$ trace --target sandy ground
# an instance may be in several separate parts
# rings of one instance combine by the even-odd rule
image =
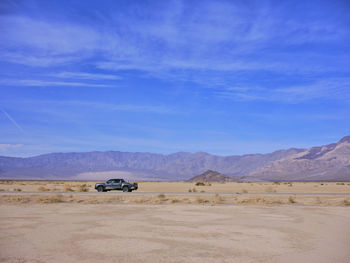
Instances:
[[[306,183],[294,182],[268,183],[264,182],[244,183],[215,183],[199,186],[194,183],[178,182],[140,182],[138,191],[131,193],[124,193],[117,191],[98,193],[93,188],[95,182],[40,181],[0,181],[0,262],[22,263],[37,262],[263,262],[350,262],[350,182],[328,182]]]
[[[350,182],[250,182],[252,183],[245,182],[239,183],[235,182],[221,183],[213,183],[202,186],[198,186],[194,183],[184,182],[139,182],[139,188],[137,192],[187,192],[195,190],[196,192],[219,193],[295,193],[346,193],[350,194]],[[81,186],[85,184],[84,189],[90,192],[97,192],[94,188],[96,181],[81,182],[83,181],[6,181],[2,180],[0,183],[0,192],[18,191],[25,192],[78,192],[82,190]]]
[[[58,204],[0,204],[0,262],[148,262],[323,262],[327,263],[350,262],[350,207],[277,206],[248,206],[218,205],[214,206],[177,204],[177,205],[127,205],[105,204],[100,205],[69,203]]]

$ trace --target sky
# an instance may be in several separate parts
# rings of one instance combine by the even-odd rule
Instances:
[[[116,1],[87,1],[62,0],[56,1],[0,0],[0,155],[25,157],[54,152],[115,151],[148,152],[167,154],[180,151],[230,155],[271,152],[292,147],[303,148],[335,142],[350,133],[350,0],[314,1],[249,1],[194,0],[180,1]]]

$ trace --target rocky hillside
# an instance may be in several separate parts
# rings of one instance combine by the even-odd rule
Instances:
[[[114,177],[122,177],[126,179],[141,180],[187,180],[208,170],[216,171],[236,179],[247,180],[269,180],[273,181],[282,180],[290,181],[295,180],[350,180],[350,135],[335,143],[308,149],[295,149],[281,150],[266,154],[258,154],[226,156],[217,156],[202,152],[194,153],[179,152],[167,155],[148,153],[116,152],[118,151],[75,153],[55,153],[26,158],[0,157],[0,179],[62,179],[83,180],[102,179]]]
[[[304,181],[323,180],[330,180],[341,181],[343,180],[350,181],[350,136],[346,136],[338,142],[318,147],[313,147],[297,154],[291,155],[276,161],[249,174],[245,179],[254,180],[258,179],[263,180],[300,180]]]
[[[303,151],[302,149],[288,149],[266,154],[254,154],[238,156],[217,156],[202,152],[194,153],[179,152],[167,155],[147,153],[115,152],[117,151],[101,152],[71,153],[55,153],[26,158],[0,157],[0,178],[45,179],[101,179],[113,176],[119,176],[132,179],[141,180],[186,180],[209,169],[219,171],[229,176],[241,176],[246,175],[272,162]]]
[[[228,176],[215,171],[209,170],[207,170],[207,171],[199,175],[195,176],[188,180],[190,182],[226,182],[233,181],[232,177],[230,177]]]

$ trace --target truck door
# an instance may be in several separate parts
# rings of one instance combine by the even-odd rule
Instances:
[[[121,180],[119,179],[114,179],[113,182],[112,186],[114,190],[120,190],[121,188]]]

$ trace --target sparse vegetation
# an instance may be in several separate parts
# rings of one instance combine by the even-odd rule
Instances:
[[[202,182],[198,182],[194,185],[199,186],[211,186],[211,183],[207,182],[206,183]]]
[[[289,203],[293,204],[296,203],[295,198],[291,196],[290,195],[288,199]]]
[[[345,183],[343,182],[337,182],[336,185],[345,185]]]
[[[270,187],[265,188],[265,192],[270,193],[274,193],[277,191],[274,189],[270,186]]]
[[[350,201],[346,199],[345,198],[343,202],[345,206],[350,206]]]
[[[223,199],[220,195],[216,194],[214,198],[214,199],[213,203],[216,204],[222,204],[223,200]]]
[[[159,194],[158,197],[160,200],[164,201],[166,198],[167,197],[163,194]]]
[[[50,189],[43,186],[40,186],[38,189],[39,192],[43,192],[50,191]]]
[[[21,192],[22,190],[23,189],[17,188],[15,188],[14,191]]]
[[[89,190],[88,186],[85,184],[81,185],[79,185],[79,192],[88,192]]]
[[[69,185],[65,185],[64,190],[66,192],[71,192],[75,191],[73,190],[71,185],[67,184]]]
[[[242,193],[248,193],[248,190],[244,189],[242,189]]]
[[[37,200],[38,203],[59,203],[63,202],[63,195],[54,195],[52,196],[38,197]]]

